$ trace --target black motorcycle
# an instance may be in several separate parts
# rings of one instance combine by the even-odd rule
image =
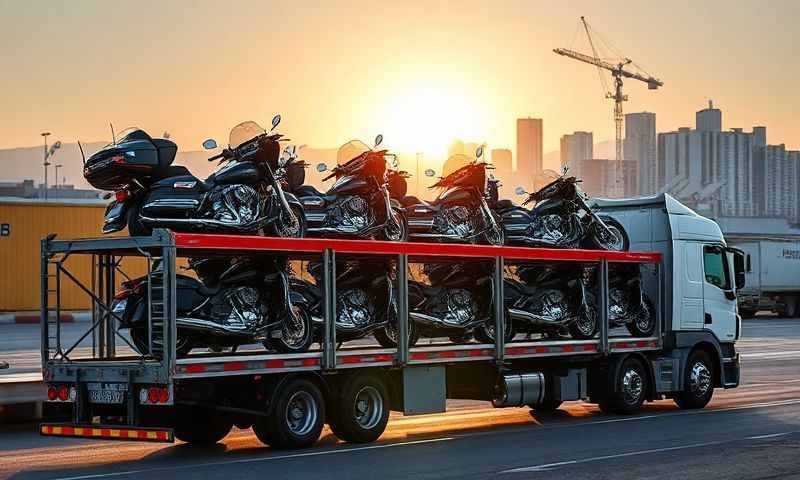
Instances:
[[[311,316],[302,298],[290,292],[285,261],[252,257],[240,257],[228,258],[214,257],[201,259],[190,259],[189,267],[199,278],[177,274],[177,331],[176,348],[179,356],[185,356],[196,346],[217,349],[261,342],[265,347],[284,353],[306,352],[314,340]],[[148,297],[159,291],[155,287],[163,281],[163,271],[158,265],[150,275],[154,285],[151,289],[146,276],[124,282],[116,295],[112,309],[121,319],[121,328],[128,328],[134,345],[140,353],[145,354],[163,349],[158,335],[154,335],[155,348],[151,349],[149,326],[152,322],[148,308],[153,303],[157,303],[158,297],[148,303]]]
[[[390,269],[386,260],[362,259],[336,262],[336,342],[344,342],[362,338],[373,333],[379,336],[389,322],[396,324],[397,307]],[[311,282],[299,276],[293,276],[291,280],[291,291],[299,295],[311,315],[314,324],[315,340],[321,342],[324,337],[324,300],[323,265],[319,262],[309,262],[308,273],[315,281]]]
[[[638,337],[649,337],[654,333],[657,319],[653,303],[643,289],[639,264],[620,264],[609,265],[609,324],[611,328],[625,326],[631,335]]]
[[[566,175],[566,168],[561,176],[550,171],[552,181],[539,190],[528,195],[522,206],[515,205],[507,200],[496,201],[495,207],[502,217],[502,223],[506,233],[506,238],[509,244],[544,247],[581,248],[596,248],[607,250],[623,251],[629,249],[629,240],[623,226],[613,218],[595,213],[587,203],[588,197],[579,189],[580,180]],[[523,206],[534,203],[534,207],[529,210]],[[520,186],[516,193],[527,194]]]
[[[152,228],[161,227],[181,231],[240,233],[260,233],[286,237],[302,237],[306,228],[302,205],[294,196],[285,192],[273,173],[277,167],[280,135],[271,133],[281,120],[279,115],[272,120],[272,129],[268,132],[254,122],[243,122],[230,130],[229,147],[208,161],[220,160],[221,167],[204,181],[192,175],[185,167],[172,165],[177,149],[175,143],[166,139],[154,139],[141,129],[128,129],[120,138],[91,156],[84,164],[84,176],[90,184],[99,189],[114,191],[116,199],[107,207],[103,232],[109,233],[121,230],[127,226],[131,235],[149,235]],[[207,149],[217,148],[216,141],[208,140],[202,145]]]
[[[486,191],[486,170],[493,167],[479,160],[483,149],[479,148],[477,153],[478,159],[473,161],[464,155],[451,156],[447,163],[464,165],[429,187],[442,190],[434,201],[429,203],[411,196],[404,199],[411,240],[480,243],[504,245],[504,232],[500,216],[492,210],[487,202]],[[428,170],[425,175],[433,176],[433,170]]]
[[[372,150],[360,141],[350,141],[339,149],[339,158],[351,158],[345,163],[334,167],[331,172],[323,181],[335,178],[335,182],[324,194],[310,185],[304,185],[295,189],[305,209],[308,225],[308,235],[321,237],[376,238],[394,241],[406,241],[408,234],[407,222],[401,205],[390,197],[386,175],[388,158],[394,158],[385,150],[374,150],[381,144],[382,136],[378,135]],[[321,163],[316,166],[320,173],[328,170],[327,164]]]
[[[514,267],[507,267],[507,274],[504,283],[504,299],[506,307],[517,331],[521,333],[542,333],[552,336],[567,334],[576,339],[589,339],[595,336],[599,328],[598,316],[594,296],[584,282],[585,275],[584,268],[579,264],[559,265],[521,264]]]
[[[492,266],[486,262],[467,262],[465,263],[447,263],[423,264],[422,271],[428,281],[409,281],[409,318],[411,322],[412,337],[449,337],[454,343],[463,343],[473,337],[481,343],[495,343],[495,320],[493,270]],[[514,335],[510,317],[506,314],[504,320],[506,341],[511,341]]]

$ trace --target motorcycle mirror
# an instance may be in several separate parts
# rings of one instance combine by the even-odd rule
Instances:
[[[295,145],[291,145],[291,155],[294,157],[296,154],[296,147]]]
[[[274,116],[271,123],[272,123],[272,128],[270,131],[274,130],[278,125],[281,121],[281,117],[279,114]]]
[[[433,177],[435,175],[435,171],[432,169],[426,169],[424,172],[425,176],[429,177]]]
[[[207,150],[212,150],[218,148],[217,142],[213,139],[206,139],[202,144],[203,148]]]
[[[480,159],[483,153],[483,146],[481,146],[477,148],[475,153],[477,159]]]
[[[519,186],[517,188],[516,186],[515,193],[517,195],[524,195],[527,193],[525,189],[523,187]]]
[[[383,135],[381,134],[379,134],[375,137],[374,146],[373,148],[376,148],[382,143],[383,139]]]
[[[327,165],[324,163],[320,163],[316,165],[316,170],[321,173],[327,171],[328,169]]]
[[[566,175],[569,170],[569,166],[568,165],[564,165],[562,168],[563,175]]]

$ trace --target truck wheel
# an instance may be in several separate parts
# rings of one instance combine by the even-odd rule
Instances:
[[[572,338],[577,339],[590,339],[594,337],[599,329],[599,320],[596,308],[590,304],[585,304],[580,307],[577,317],[568,327],[569,332]]]
[[[640,409],[646,397],[648,390],[648,378],[641,362],[633,358],[627,358],[623,363],[612,383],[609,387],[604,399],[600,401],[599,406],[602,411],[608,413],[630,414],[634,413]]]
[[[376,376],[369,374],[355,374],[346,380],[340,393],[331,403],[332,410],[329,420],[329,425],[334,434],[342,440],[352,443],[365,443],[377,440],[385,430],[388,420],[390,402],[388,392],[383,382]]]
[[[650,299],[645,295],[643,295],[642,305],[639,311],[631,322],[625,324],[628,330],[634,337],[648,337],[652,335],[655,330],[656,324],[656,317],[654,308]]]
[[[218,442],[224,438],[230,431],[232,427],[232,422],[228,419],[217,412],[207,409],[196,407],[177,407],[175,414],[175,422],[174,435],[178,439],[191,444],[213,444]]]
[[[530,404],[529,407],[533,410],[532,414],[541,413],[551,413],[556,411],[561,405],[563,401],[550,398],[546,397],[542,403]]]
[[[314,444],[319,438],[324,425],[325,413],[325,405],[321,391],[314,383],[304,378],[294,378],[283,385],[274,395],[272,404],[266,417],[259,418],[253,426],[254,433],[261,442],[274,448],[281,449],[298,449],[308,447]]]
[[[792,318],[797,317],[799,312],[800,308],[798,308],[798,299],[794,297],[786,297],[784,300],[785,307],[784,308],[783,315],[788,318]]]
[[[714,386],[714,374],[715,370],[709,356],[705,351],[698,350],[690,354],[684,374],[684,388],[674,399],[675,403],[682,409],[697,409],[702,408],[708,404],[713,396]]]
[[[739,312],[740,314],[743,319],[751,319],[755,317],[756,311],[751,309],[741,308],[740,307]]]

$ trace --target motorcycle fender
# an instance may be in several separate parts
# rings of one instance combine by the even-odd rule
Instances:
[[[101,232],[105,234],[120,231],[126,227],[127,213],[129,206],[129,204],[125,202],[119,202],[114,200],[106,208],[104,224]]]
[[[392,208],[398,209],[398,210],[402,211],[404,210],[402,205],[401,204],[397,199],[393,198],[391,198],[390,203]]]

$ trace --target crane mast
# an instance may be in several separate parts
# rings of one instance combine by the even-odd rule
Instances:
[[[628,96],[623,93],[623,77],[642,81],[648,85],[648,89],[654,90],[664,85],[662,81],[650,75],[645,75],[625,69],[628,65],[634,62],[628,58],[623,58],[614,63],[603,60],[598,54],[590,28],[583,15],[580,19],[592,51],[591,56],[568,49],[558,48],[552,50],[557,54],[596,66],[601,76],[601,81],[606,87],[601,75],[604,70],[609,71],[614,81],[614,90],[606,92],[605,97],[614,101],[615,141],[615,159],[616,163],[615,174],[615,194],[620,194],[622,190],[621,182],[623,154],[622,150],[623,132],[623,102],[628,101]]]

